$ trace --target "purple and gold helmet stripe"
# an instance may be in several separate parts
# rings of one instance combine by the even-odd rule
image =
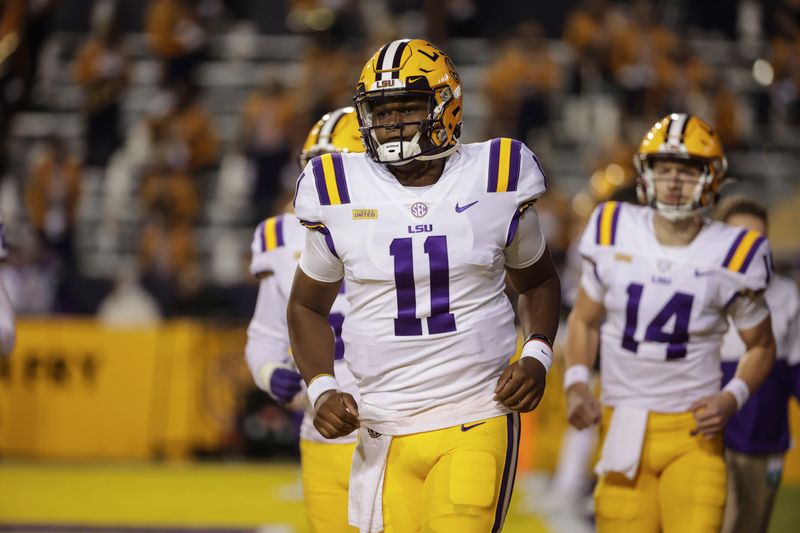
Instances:
[[[378,80],[388,80],[394,78],[399,78],[399,69],[401,65],[401,61],[402,55],[409,41],[407,38],[402,40],[396,40],[384,46],[380,53],[377,61],[376,70],[378,74]]]
[[[517,190],[518,183],[520,172],[520,162],[521,142],[507,138],[499,138],[491,140],[489,163],[488,192],[509,192]]]
[[[284,245],[283,228],[283,216],[277,216],[267,219],[263,224],[263,230],[261,233],[261,242],[263,251],[268,252]]]
[[[344,115],[346,110],[351,108],[341,108],[331,112],[323,117],[323,122],[320,128],[317,139],[316,144],[330,144],[331,137],[334,133],[337,126]]]
[[[745,273],[758,248],[765,239],[759,232],[752,230],[742,230],[737,237],[731,247],[722,266],[734,272]]]
[[[602,208],[598,212],[596,224],[596,244],[603,246],[610,246],[616,244],[616,236],[618,221],[621,205],[615,201],[611,201],[603,204]]]
[[[315,183],[321,205],[339,205],[351,203],[345,177],[341,154],[334,153],[332,154],[325,154],[312,160],[312,166],[315,179]]]

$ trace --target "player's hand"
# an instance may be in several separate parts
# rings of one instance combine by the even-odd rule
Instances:
[[[700,434],[708,439],[712,438],[723,430],[728,420],[737,410],[737,405],[736,400],[733,395],[727,392],[721,392],[698,400],[693,403],[690,409],[694,416],[697,426],[690,434],[695,435]]]
[[[589,427],[599,422],[601,415],[601,407],[599,402],[590,389],[587,383],[578,383],[572,384],[566,392],[567,412],[567,417],[570,424],[577,429],[581,430]]]
[[[297,394],[301,389],[302,377],[298,372],[288,368],[280,367],[276,367],[272,372],[269,379],[269,391],[274,398],[279,402],[285,404],[290,402]]]
[[[314,426],[325,438],[332,439],[348,435],[360,426],[360,422],[358,418],[358,407],[353,397],[349,394],[336,390],[331,390],[322,394],[317,400],[315,414],[313,422]]]
[[[546,371],[544,365],[533,357],[524,357],[515,363],[507,367],[499,378],[495,391],[494,400],[498,401],[511,410],[522,412],[528,412],[534,410],[538,405],[544,393],[546,384]]]

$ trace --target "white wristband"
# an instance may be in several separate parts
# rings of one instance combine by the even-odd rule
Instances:
[[[722,390],[722,392],[727,392],[733,395],[737,404],[737,410],[741,408],[750,396],[750,391],[748,385],[740,378],[733,378]]]
[[[339,384],[335,377],[329,374],[319,374],[313,378],[307,387],[307,392],[312,408],[315,408],[317,401],[322,394],[330,390],[339,390]]]
[[[553,358],[553,352],[550,346],[542,340],[536,339],[532,339],[524,344],[520,357],[531,357],[541,362],[545,368],[546,372],[549,372]]]
[[[569,388],[569,387],[577,383],[589,383],[591,371],[587,365],[577,364],[567,368],[565,374],[563,387],[566,392]]]

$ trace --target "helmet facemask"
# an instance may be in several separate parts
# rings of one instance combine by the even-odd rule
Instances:
[[[447,136],[442,118],[446,106],[453,98],[452,92],[447,86],[440,90],[441,103],[437,104],[433,91],[373,91],[356,98],[355,104],[363,138],[370,156],[378,163],[401,166],[413,160],[430,160],[448,156],[457,149],[459,143],[446,148]],[[425,118],[419,120],[387,122],[377,115],[386,107],[393,109],[392,114],[403,116],[403,106],[409,106],[412,102],[422,104],[427,111]],[[409,130],[416,130],[412,135]],[[384,138],[383,143],[378,138]]]
[[[640,172],[637,184],[637,192],[640,202],[655,208],[664,217],[671,220],[679,220],[689,218],[707,211],[716,203],[719,187],[715,185],[715,173],[708,162],[693,158],[646,156],[639,156],[635,162]],[[657,178],[653,169],[653,164],[658,161],[664,161],[684,163],[699,168],[701,172],[690,195],[683,194],[686,178],[672,176],[661,178]],[[663,181],[679,181],[681,191],[676,202],[670,203],[659,200],[657,193],[657,183]]]

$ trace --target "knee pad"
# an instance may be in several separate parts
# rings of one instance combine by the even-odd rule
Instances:
[[[727,474],[724,463],[720,460],[719,462],[712,462],[703,465],[696,470],[694,485],[692,496],[694,501],[699,504],[714,507],[724,507],[727,493]]]
[[[607,520],[622,521],[630,521],[639,517],[642,511],[641,506],[642,493],[635,489],[635,485],[622,475],[612,473],[606,475],[597,485],[594,492],[595,510],[596,515]]]
[[[449,480],[449,494],[451,502],[455,505],[464,505],[480,507],[490,507],[494,501],[498,481],[496,460],[494,456],[486,451],[470,450],[461,450],[453,453],[451,460]]]

